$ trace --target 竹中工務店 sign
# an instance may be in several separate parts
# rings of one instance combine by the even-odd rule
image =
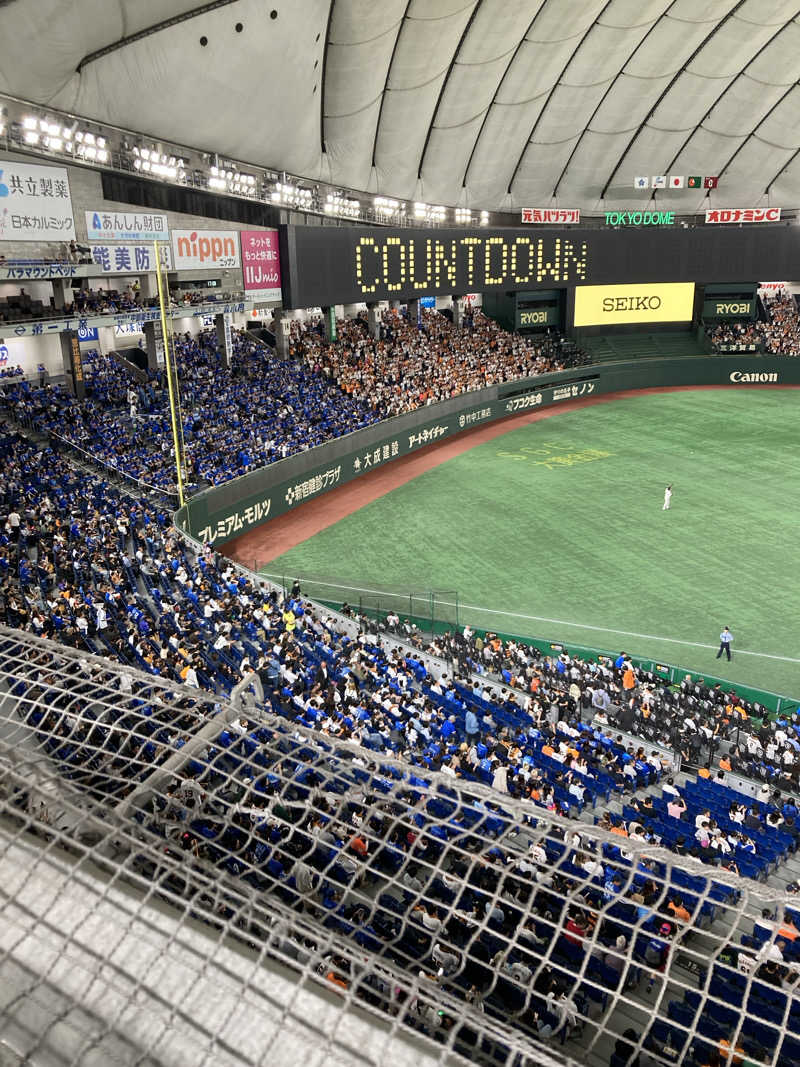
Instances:
[[[130,273],[155,271],[156,267],[154,244],[131,244],[99,245],[94,243],[91,247],[91,256],[100,273]],[[167,270],[171,269],[171,252],[168,244],[159,244],[159,251],[162,267]]]
[[[587,326],[655,322],[686,322],[692,319],[695,287],[693,282],[633,284],[596,286],[576,286],[575,293],[574,326]]]
[[[59,242],[75,239],[75,226],[67,171],[63,168],[36,165],[0,159],[0,241],[40,242]]]
[[[280,301],[282,297],[278,232],[275,228],[256,231],[240,231],[243,282],[246,295],[256,300],[271,301]]]
[[[190,231],[186,230],[173,230],[172,242],[174,270],[197,269],[213,267],[240,267],[239,243],[239,231],[207,230]]]
[[[99,209],[85,212],[87,234],[88,240],[115,241],[166,241],[169,235],[167,215],[150,212],[120,209]]]

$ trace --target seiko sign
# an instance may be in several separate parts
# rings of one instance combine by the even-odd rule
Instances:
[[[775,372],[748,373],[736,370],[730,373],[730,381],[734,383],[773,383],[778,382],[779,373]]]

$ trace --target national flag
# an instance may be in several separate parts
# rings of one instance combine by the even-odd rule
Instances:
[[[703,183],[703,187],[707,189],[713,189],[717,188],[718,184],[718,176],[705,176]]]
[[[669,179],[669,187],[676,189],[682,189],[684,186],[684,176],[671,175]]]
[[[652,188],[657,189],[666,187],[666,175],[657,175],[652,177]]]
[[[702,184],[702,180],[701,176],[689,176],[687,184],[688,188],[700,188]]]
[[[638,176],[634,178],[634,189],[648,189],[649,183],[647,176]]]

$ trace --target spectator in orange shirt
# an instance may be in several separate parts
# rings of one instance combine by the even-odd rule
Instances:
[[[675,920],[681,923],[688,923],[692,920],[689,912],[683,904],[680,896],[673,896],[668,905],[668,910],[672,913]]]
[[[349,848],[362,858],[366,857],[368,853],[368,845],[363,836],[357,834],[350,840]]]

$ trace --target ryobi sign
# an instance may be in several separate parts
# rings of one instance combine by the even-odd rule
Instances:
[[[540,326],[557,325],[559,320],[558,308],[549,306],[542,306],[534,308],[516,308],[516,329]]]
[[[575,290],[575,303],[574,326],[599,326],[630,323],[665,322],[686,322],[692,319],[695,287],[693,282],[682,283],[610,285],[604,286],[577,286]]]
[[[724,299],[705,299],[703,307],[703,317],[724,319],[735,318],[753,318],[755,313],[755,300],[722,298]]]

